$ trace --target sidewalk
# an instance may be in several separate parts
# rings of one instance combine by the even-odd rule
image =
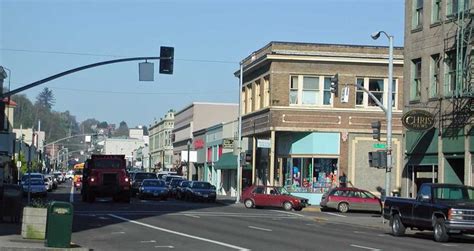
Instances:
[[[90,249],[81,247],[74,245],[70,248],[53,248],[45,247],[45,240],[33,240],[23,239],[21,235],[21,224],[17,224],[2,222],[0,222],[0,251],[12,251],[35,250],[64,250],[83,251],[87,251]]]

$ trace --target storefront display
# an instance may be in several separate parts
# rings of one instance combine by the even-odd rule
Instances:
[[[337,185],[338,171],[337,165],[338,161],[336,158],[283,158],[284,178],[284,186],[291,192],[299,192],[322,193]]]

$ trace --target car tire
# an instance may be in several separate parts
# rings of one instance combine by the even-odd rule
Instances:
[[[299,208],[295,208],[295,211],[302,211],[303,208],[301,207],[297,207]]]
[[[287,201],[283,203],[283,209],[286,211],[291,211],[293,209],[293,205],[289,202]]]
[[[248,199],[244,201],[244,204],[246,208],[253,208],[254,206],[254,204],[252,200]]]
[[[445,242],[449,241],[449,236],[445,223],[444,219],[440,218],[436,219],[433,229],[435,242],[436,241],[439,242]]]
[[[399,215],[397,214],[393,214],[390,219],[390,224],[389,224],[391,229],[392,235],[397,236],[402,236],[405,234],[406,228],[403,224]]]
[[[342,203],[339,203],[338,207],[338,211],[342,213],[347,213],[349,210],[349,204],[345,202],[340,202]]]

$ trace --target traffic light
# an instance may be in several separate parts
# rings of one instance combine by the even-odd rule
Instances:
[[[335,97],[339,96],[338,95],[338,83],[339,81],[338,77],[338,73],[336,73],[331,79],[331,84],[330,88],[331,92],[335,94]]]
[[[162,74],[173,74],[174,54],[174,47],[162,47],[164,46],[160,47],[160,58],[159,73]]]
[[[384,168],[388,167],[387,166],[387,151],[381,150],[383,151],[369,152],[368,153],[368,157],[369,167]]]
[[[372,122],[371,125],[373,131],[372,135],[374,140],[375,139],[376,139],[380,141],[381,124],[381,122],[379,121],[374,121],[376,122]]]

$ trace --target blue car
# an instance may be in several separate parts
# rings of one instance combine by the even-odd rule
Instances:
[[[165,200],[169,197],[169,191],[168,187],[163,180],[153,179],[144,179],[141,183],[141,184],[138,190],[138,194],[137,195],[139,199],[152,198],[157,198]]]
[[[43,179],[34,178],[30,179],[24,179],[26,180],[22,182],[22,188],[23,196],[27,196],[29,189],[31,197],[37,196],[46,197],[47,195],[47,189]]]

